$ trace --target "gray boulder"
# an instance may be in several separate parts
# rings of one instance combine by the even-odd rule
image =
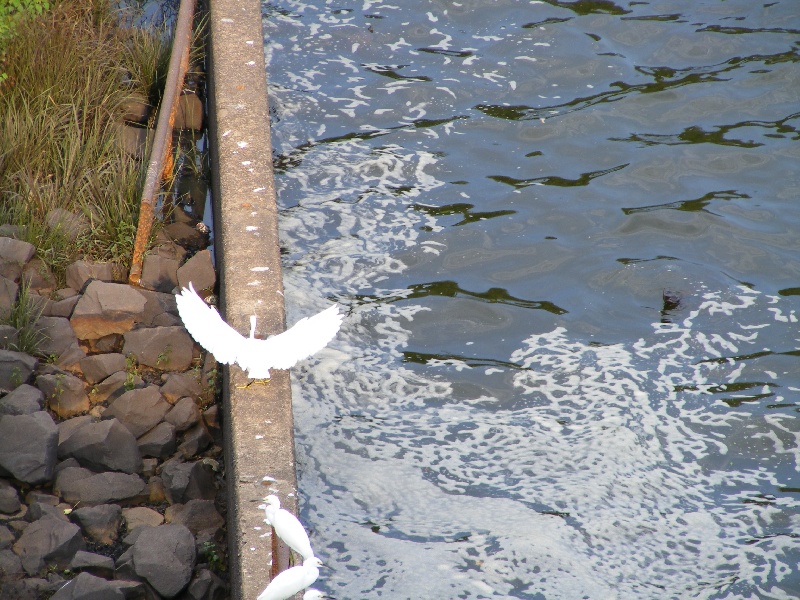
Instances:
[[[110,581],[87,572],[82,572],[63,586],[52,596],[51,600],[126,600],[126,596],[120,584],[126,582]]]
[[[109,470],[127,473],[137,473],[141,471],[142,461],[136,439],[116,418],[96,422],[87,422],[70,433],[69,437],[59,444],[58,449],[59,458],[73,457],[84,467],[97,471],[104,471]]]
[[[223,600],[228,598],[228,591],[223,581],[209,569],[199,569],[187,588],[182,600]]]
[[[146,299],[134,288],[126,284],[110,283],[96,280],[90,282],[81,298],[75,307],[70,321],[77,337],[83,340],[92,340],[116,333],[124,333],[130,330],[140,317],[144,309]]]
[[[135,356],[139,364],[166,371],[184,371],[190,367],[193,357],[194,341],[183,326],[169,326],[167,327],[157,327],[134,330],[124,334],[123,354],[127,356],[131,354]]]
[[[102,419],[117,418],[135,437],[139,437],[157,425],[172,407],[163,399],[157,386],[148,386],[144,388],[127,391],[115,399],[103,414]]]
[[[167,524],[153,528],[143,528],[132,548],[133,552],[133,563],[136,574],[144,579],[163,597],[172,598],[185,588],[191,579],[196,560],[195,540],[188,528],[182,525]]]
[[[45,517],[32,523],[24,529],[19,539],[13,546],[13,550],[20,558],[24,570],[30,575],[36,575],[43,567],[52,565],[61,568],[67,567],[75,553],[85,547],[84,541],[79,527],[69,522],[50,517]]]
[[[0,349],[0,392],[9,392],[22,384],[27,382],[38,365],[38,359],[23,353],[7,350]]]
[[[122,517],[122,508],[115,504],[102,504],[95,506],[78,508],[69,513],[72,520],[78,524],[86,536],[95,542],[108,545],[116,542]]]
[[[152,429],[137,439],[139,451],[143,457],[166,458],[175,452],[177,444],[175,427],[171,423],[165,422],[161,422]]]
[[[7,514],[15,514],[20,510],[21,506],[19,495],[16,488],[10,483],[4,479],[0,479],[0,512]]]
[[[0,416],[0,475],[10,475],[20,481],[34,485],[46,483],[52,479],[57,459],[58,429],[52,418],[47,412],[41,411],[30,414]]]
[[[37,376],[36,385],[45,395],[49,409],[53,411],[61,418],[68,418],[89,411],[90,403],[83,380],[68,373],[58,372]]]
[[[213,472],[210,466],[200,461],[188,463],[173,461],[164,464],[161,475],[163,481],[165,494],[170,504],[185,503],[193,499],[213,499],[216,495]]]
[[[90,404],[94,405],[114,400],[124,394],[131,385],[133,389],[145,386],[143,379],[137,375],[130,375],[124,371],[118,371],[113,373],[99,383],[92,386],[89,391]]]
[[[197,253],[184,263],[177,271],[178,284],[180,288],[188,287],[189,283],[192,283],[195,290],[213,289],[216,282],[216,274],[212,260],[210,251],[206,249]]]
[[[85,551],[79,550],[70,562],[69,569],[74,572],[85,572],[105,579],[109,579],[113,578],[114,566],[114,561],[111,557]]]
[[[201,415],[200,410],[193,398],[189,397],[183,397],[175,403],[171,409],[164,417],[164,421],[172,424],[178,432],[184,431],[196,425],[201,422]]]
[[[31,414],[42,410],[44,406],[45,402],[44,394],[36,387],[27,384],[23,384],[18,387],[2,398],[0,398],[0,415],[12,415]]]
[[[202,393],[201,374],[192,369],[191,371],[170,373],[164,375],[164,382],[161,388],[161,392],[167,401],[173,404],[182,397],[189,396],[193,398],[199,398]]]
[[[23,265],[32,259],[35,253],[35,247],[31,244],[27,242],[8,237],[0,237],[0,261]]]
[[[165,512],[165,519],[167,523],[174,523],[184,525],[194,534],[207,529],[220,529],[224,524],[224,519],[217,510],[213,500],[193,499],[184,504],[175,504],[167,508]]]
[[[77,291],[81,291],[86,283],[91,279],[109,282],[118,281],[123,281],[125,278],[124,274],[119,266],[113,263],[103,262],[96,262],[80,260],[69,265],[66,270],[66,282],[69,287]]]
[[[54,490],[67,502],[72,505],[93,506],[100,504],[116,503],[127,504],[138,504],[148,499],[146,482],[137,475],[118,472],[95,473],[82,467],[67,467],[58,472],[55,479]]]
[[[56,357],[56,365],[73,365],[85,357],[85,353],[79,346],[78,339],[70,324],[69,319],[63,317],[43,316],[37,320],[37,327],[45,336],[44,342],[40,345],[39,349],[44,355]]]
[[[119,371],[124,371],[126,367],[126,361],[125,356],[119,353],[104,353],[85,357],[79,362],[84,379],[91,385],[96,384],[104,380],[112,374]]]

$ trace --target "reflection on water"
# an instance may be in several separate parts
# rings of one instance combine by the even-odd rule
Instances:
[[[793,1],[520,2],[439,1],[324,3],[279,0],[264,5],[287,305],[291,322],[336,300],[349,308],[344,327],[331,348],[293,373],[302,510],[316,551],[330,567],[316,584],[339,599],[506,598],[534,599],[795,598],[800,594],[800,380],[797,313],[800,284],[800,234],[798,112],[800,6]]]

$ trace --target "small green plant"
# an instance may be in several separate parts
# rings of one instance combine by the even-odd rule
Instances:
[[[23,278],[19,288],[16,302],[12,305],[10,313],[0,322],[12,326],[17,330],[16,341],[9,343],[9,349],[36,356],[41,356],[40,347],[48,338],[37,325],[38,320],[41,315],[44,304],[30,293],[28,282]]]
[[[205,541],[201,547],[201,555],[212,571],[220,572],[222,571],[223,563],[222,558],[215,543],[211,541]]]
[[[139,375],[138,363],[135,355],[129,354],[126,358],[126,379],[124,386],[127,391],[133,390],[136,386],[136,379]]]
[[[157,357],[156,362],[157,366],[161,367],[165,365],[169,362],[170,356],[172,349],[169,345],[161,351]]]

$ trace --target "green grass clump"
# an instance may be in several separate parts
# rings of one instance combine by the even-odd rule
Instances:
[[[123,26],[107,0],[63,0],[55,3],[51,10],[15,22],[14,36],[4,42],[6,80],[0,83],[0,222],[18,226],[23,239],[36,245],[38,254],[62,283],[65,265],[80,258],[115,261],[128,268],[133,247],[145,166],[126,153],[121,144],[121,125],[126,105],[133,97],[149,99],[162,78],[159,69],[166,69],[167,44],[162,36]],[[49,229],[44,217],[55,207],[85,216],[91,227],[76,239],[67,238],[62,231]],[[150,63],[157,55],[163,65],[156,68]]]
[[[48,338],[36,324],[41,314],[44,305],[37,296],[30,293],[24,278],[20,286],[17,299],[8,314],[0,315],[0,323],[12,326],[17,330],[16,341],[10,344],[7,349],[41,357],[40,347]]]

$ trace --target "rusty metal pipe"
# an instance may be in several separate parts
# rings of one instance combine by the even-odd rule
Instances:
[[[129,278],[129,284],[140,285],[144,257],[152,230],[157,200],[165,170],[172,153],[172,136],[177,106],[188,65],[190,48],[193,32],[192,26],[194,17],[196,0],[181,0],[174,36],[167,78],[157,124],[142,196]]]

